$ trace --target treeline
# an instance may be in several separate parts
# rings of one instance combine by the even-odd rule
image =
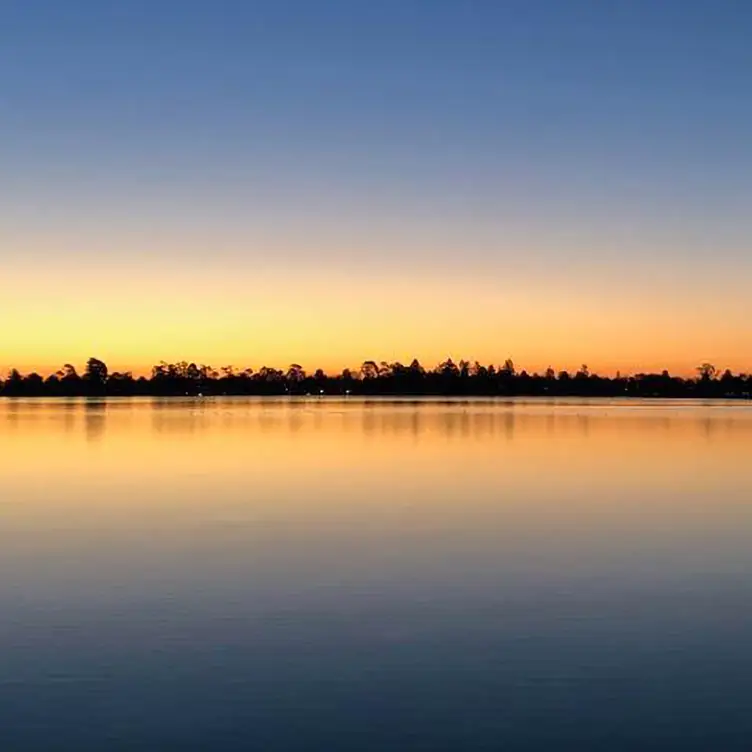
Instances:
[[[90,358],[81,374],[70,363],[46,378],[36,373],[22,374],[14,368],[0,384],[0,396],[10,397],[145,396],[211,396],[234,395],[283,396],[328,395],[379,396],[486,396],[728,398],[749,399],[752,395],[752,376],[725,371],[721,374],[712,364],[704,363],[696,369],[697,375],[691,378],[673,376],[667,372],[608,377],[592,373],[585,364],[575,373],[547,369],[543,374],[518,371],[511,359],[498,366],[449,359],[428,370],[415,359],[409,364],[365,361],[358,370],[345,369],[339,375],[330,375],[319,369],[309,374],[299,364],[292,364],[285,371],[264,366],[257,371],[226,366],[217,370],[209,366],[186,362],[162,363],[153,367],[150,377],[135,377],[129,372],[111,372],[102,360]]]

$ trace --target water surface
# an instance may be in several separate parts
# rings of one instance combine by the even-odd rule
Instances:
[[[3,750],[271,750],[748,750],[752,732],[752,409],[741,404],[590,402],[275,401],[221,400],[0,401],[0,742]]]

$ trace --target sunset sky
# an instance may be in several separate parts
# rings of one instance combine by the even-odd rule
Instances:
[[[704,359],[735,370],[752,370],[752,8],[741,0],[258,0],[129,0],[5,0],[0,8],[0,366],[48,372],[96,355],[114,368],[145,372],[160,359],[246,366],[301,364],[335,371],[367,359],[436,362],[448,356],[498,363],[511,356],[520,367],[634,371],[665,368],[687,374]]]

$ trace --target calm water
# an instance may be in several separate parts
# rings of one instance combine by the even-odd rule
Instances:
[[[752,409],[739,405],[636,404],[269,402],[230,399],[214,401],[0,402],[0,746],[4,752],[75,750],[520,750],[749,750],[752,744]]]

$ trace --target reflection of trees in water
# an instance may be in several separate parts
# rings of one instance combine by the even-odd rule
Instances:
[[[424,402],[418,406],[366,404],[362,406],[358,426],[362,434],[372,437],[410,434],[417,438],[430,434],[450,440],[471,440],[478,441],[504,438],[511,441],[522,434],[539,434],[564,438],[568,436],[590,438],[605,434],[633,435],[639,433],[646,435],[688,434],[693,426],[712,436],[729,432],[752,432],[752,420],[740,422],[732,417],[721,419],[715,416],[668,416],[655,412],[632,414],[622,408],[573,410],[563,407],[539,412],[536,405],[528,412],[525,406],[501,408],[476,406],[451,408]],[[343,430],[355,429],[349,416],[340,424]],[[328,420],[325,424],[328,430],[334,425]]]
[[[701,429],[703,434],[707,440],[713,439],[716,435],[721,427],[718,421],[706,415],[701,422]]]
[[[287,420],[287,428],[293,433],[300,433],[305,423],[300,411],[294,409],[289,412]],[[319,422],[318,429],[322,428]]]
[[[410,416],[410,432],[414,439],[418,437],[421,431],[422,424],[420,412],[417,410],[412,410]]]
[[[320,432],[324,426],[324,415],[320,409],[314,408],[312,421],[314,430]]]
[[[456,416],[456,421],[452,427],[453,432],[459,434],[464,439],[466,439],[475,433],[477,433],[478,426],[476,424],[477,422],[473,420],[473,416],[465,410],[464,410]]]
[[[416,438],[429,434],[441,436],[450,440],[459,439],[481,439],[498,435],[505,435],[508,439],[514,435],[516,419],[515,410],[483,411],[464,408],[446,410],[427,403],[408,406],[364,405],[360,417],[360,431],[369,436],[410,434]]]
[[[474,401],[355,401],[328,402],[324,400],[263,402],[256,400],[219,400],[129,401],[82,398],[56,401],[9,400],[0,403],[0,418],[8,433],[28,427],[38,431],[51,429],[95,443],[136,421],[142,428],[151,422],[151,430],[169,439],[209,433],[242,440],[261,435],[275,442],[286,434],[301,435],[301,444],[340,435],[343,443],[360,443],[365,453],[389,442],[390,436],[423,448],[433,442],[461,452],[469,444],[484,452],[488,446],[504,451],[505,442],[516,442],[515,447],[525,446],[524,451],[538,452],[540,442],[549,442],[565,452],[568,441],[613,441],[630,451],[641,442],[722,442],[739,447],[752,440],[752,410],[722,407],[651,406],[639,405],[632,409],[622,405],[594,404],[497,403]]]
[[[24,405],[24,403],[14,400],[9,400],[4,403],[6,418],[11,425],[18,424],[21,411]]]
[[[79,410],[79,406],[77,401],[71,401],[65,400],[62,402],[55,405],[59,404],[62,410],[62,419],[63,431],[67,434],[73,433],[76,427],[77,421],[76,415]]]
[[[363,434],[370,437],[376,433],[384,430],[383,425],[383,420],[379,421],[379,417],[383,418],[383,416],[379,416],[372,404],[367,404],[363,406],[362,422],[361,420]],[[381,425],[377,424],[381,421]]]
[[[576,423],[579,434],[580,433],[584,436],[588,436],[590,432],[590,416],[585,413],[580,413],[577,417]]]
[[[151,422],[152,430],[161,434],[177,434],[194,433],[201,423],[206,423],[205,406],[195,400],[180,400],[170,401],[159,399],[154,399],[148,403],[151,411]]]
[[[138,403],[151,406],[152,430],[167,434],[188,434],[210,429],[221,433],[251,431],[270,436],[286,432],[326,434],[339,433],[378,439],[391,436],[411,436],[418,442],[428,437],[460,443],[507,440],[543,435],[556,439],[599,436],[607,434],[670,436],[697,431],[707,437],[752,432],[752,420],[741,423],[732,415],[725,416],[720,408],[706,407],[696,411],[653,409],[643,405],[632,411],[621,406],[535,403],[466,400],[442,401],[414,400],[344,400],[337,402],[316,399],[296,401],[223,400],[219,399],[198,400],[184,399]],[[122,403],[91,399],[56,403],[64,412],[56,421],[64,420],[68,431],[84,416],[86,436],[92,440],[99,439],[106,429],[107,411],[122,412]],[[9,421],[29,416],[34,410],[32,403],[7,401],[5,413]]]
[[[716,416],[706,415],[701,422],[701,431],[706,439],[711,440],[716,438],[722,435],[726,436],[737,431],[739,427],[738,422],[729,417],[722,419]]]
[[[90,442],[100,441],[105,432],[107,417],[107,403],[102,400],[90,400],[86,399],[83,404],[84,428],[86,440]]]
[[[553,434],[555,430],[555,417],[552,413],[546,416],[545,423],[546,429],[546,433]]]

